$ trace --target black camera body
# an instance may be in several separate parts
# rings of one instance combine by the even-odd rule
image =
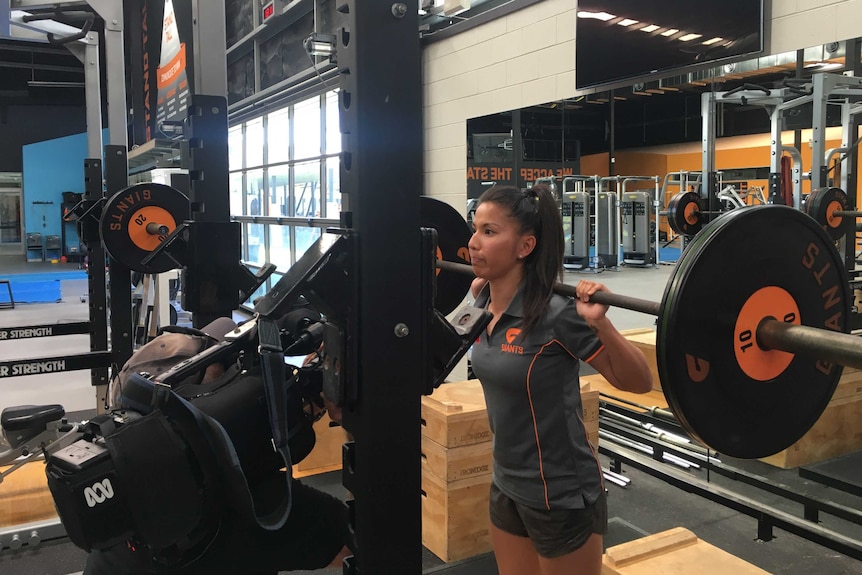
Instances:
[[[95,417],[80,440],[48,456],[46,464],[47,481],[59,515],[70,539],[77,546],[88,551],[95,549],[103,550],[128,541],[151,548],[155,553],[167,556],[180,555],[192,546],[203,543],[219,520],[212,510],[217,496],[215,490],[200,489],[199,480],[210,474],[200,453],[193,453],[188,435],[195,432],[171,421],[158,409],[145,416],[127,409]]]

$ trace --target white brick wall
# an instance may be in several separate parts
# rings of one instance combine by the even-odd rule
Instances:
[[[442,199],[464,212],[466,195],[466,119],[574,96],[574,47],[576,0],[544,0],[537,4],[445,40],[432,44],[423,51],[425,152],[425,193]],[[862,35],[862,0],[765,0],[771,3],[771,32],[767,51],[774,54],[851,38]]]

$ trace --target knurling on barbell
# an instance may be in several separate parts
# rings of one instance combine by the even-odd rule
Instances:
[[[829,403],[842,371],[842,365],[862,368],[862,340],[846,333],[850,308],[849,280],[841,258],[829,236],[812,218],[788,206],[756,206],[734,210],[706,225],[683,253],[667,285],[661,303],[605,292],[594,294],[592,301],[658,316],[656,348],[659,377],[669,405],[685,429],[704,444],[729,457],[764,458],[792,446],[812,427]],[[472,267],[454,262],[438,261],[441,271],[471,277]],[[558,283],[554,291],[573,297],[576,287]],[[433,226],[441,237],[446,235],[446,227]]]
[[[190,218],[190,205],[187,196],[173,187],[156,183],[139,183],[131,186],[117,193],[105,202],[100,221],[101,238],[107,252],[112,258],[134,271],[150,274],[163,273],[177,266],[175,262],[164,254],[147,264],[142,261],[156,249],[164,238],[185,220]]]

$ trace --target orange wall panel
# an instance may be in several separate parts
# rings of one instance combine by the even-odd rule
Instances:
[[[593,176],[591,175],[608,176],[609,174],[608,168],[609,162],[609,152],[604,152],[602,153],[589,155],[580,157],[580,169],[582,175]]]

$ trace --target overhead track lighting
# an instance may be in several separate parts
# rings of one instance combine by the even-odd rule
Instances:
[[[607,21],[615,18],[618,16],[604,12],[600,12],[580,11],[576,14],[579,18],[588,19],[595,19],[603,21]]]

